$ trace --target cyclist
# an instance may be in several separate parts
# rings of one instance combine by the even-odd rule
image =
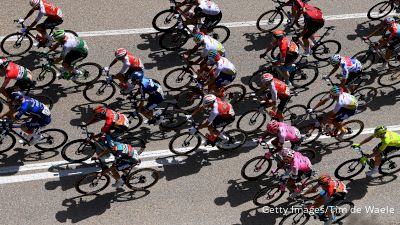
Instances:
[[[388,38],[383,37],[379,40],[379,44],[378,44],[374,47],[379,48],[380,48],[387,45],[389,42],[389,45],[385,54],[385,60],[382,64],[382,65],[377,67],[377,70],[385,70],[389,68],[388,66],[388,62],[391,57],[392,57],[395,46],[399,44],[400,42],[400,24],[395,21],[397,20],[393,17],[387,17],[381,24],[377,29],[367,36],[363,37],[364,40],[366,40],[377,33],[380,32],[386,33],[386,31],[390,31],[390,34]]]
[[[318,184],[315,185],[308,190],[301,194],[304,195],[316,192],[319,187],[323,189],[317,197],[316,196],[314,203],[308,208],[314,208],[316,209],[322,206],[327,207],[333,206],[338,203],[338,201],[344,200],[347,194],[346,185],[341,181],[332,179],[329,175],[321,175],[318,179]],[[336,220],[332,216],[331,210],[329,209],[322,211],[325,212],[319,215],[320,220],[326,221],[324,224],[330,224]]]
[[[25,91],[27,94],[33,85],[33,80],[32,76],[31,71],[11,61],[6,58],[2,58],[1,60],[0,58],[0,72],[3,71],[5,72],[5,78],[1,87],[0,90],[1,93],[8,98],[9,98],[10,93],[18,89],[18,90]],[[12,79],[15,79],[16,81],[13,87],[6,88],[9,83]]]
[[[356,98],[352,95],[348,93],[343,92],[343,91],[339,86],[335,85],[330,89],[330,94],[327,98],[323,99],[313,108],[308,110],[308,112],[311,112],[323,105],[328,101],[332,99],[337,102],[333,110],[329,112],[322,122],[325,124],[328,122],[333,124],[338,132],[340,130],[340,134],[335,133],[330,135],[338,135],[339,138],[351,131],[342,125],[342,121],[349,118],[355,114],[358,106],[358,102]]]
[[[92,158],[92,160],[96,160],[106,155],[111,152],[115,158],[115,161],[110,168],[103,170],[102,173],[106,173],[111,172],[112,175],[116,182],[113,186],[117,189],[122,188],[125,182],[126,176],[129,172],[129,168],[140,163],[140,159],[138,157],[138,153],[131,145],[118,142],[112,139],[111,135],[107,135],[106,137],[107,145],[105,146],[109,148],[107,148],[101,152],[95,154]],[[121,177],[118,171],[123,171],[123,175]]]
[[[32,24],[26,28],[26,32],[34,28],[37,23],[41,20],[43,16],[47,16],[43,23],[37,25],[36,30],[41,34],[36,36],[36,38],[38,41],[38,47],[49,47],[53,44],[53,39],[46,31],[46,29],[50,29],[55,27],[63,23],[63,17],[61,9],[48,2],[44,0],[29,0],[30,4],[32,8],[25,17],[26,18],[18,20],[21,24],[33,14],[35,10],[40,10],[36,18]]]
[[[381,143],[380,143],[373,149],[373,153],[365,156],[369,158],[375,157],[374,165],[376,166],[366,173],[367,176],[371,176],[376,173],[378,172],[378,168],[381,162],[382,156],[381,154],[385,152],[388,153],[395,150],[399,150],[400,146],[400,135],[397,133],[390,131],[389,132],[385,126],[377,126],[374,131],[374,134],[368,137],[362,141],[358,144],[353,144],[352,147],[359,147],[364,144],[370,141],[374,138],[379,138],[381,139]]]
[[[262,83],[260,90],[259,89],[258,93],[265,93],[267,94],[265,96],[267,101],[266,106],[273,106],[270,113],[272,117],[277,119],[278,121],[282,122],[284,117],[283,112],[287,104],[290,100],[291,96],[290,89],[286,84],[269,73],[266,73],[262,75],[261,81]],[[280,102],[277,107],[277,101],[279,98]],[[270,92],[265,92],[268,88]]]
[[[154,111],[157,106],[164,101],[164,94],[161,85],[155,82],[151,79],[144,76],[143,77],[143,73],[133,73],[130,77],[134,83],[134,85],[138,85],[139,88],[137,93],[141,95],[141,98],[138,110],[141,113],[148,119],[145,123],[158,125],[161,121],[161,118],[159,114],[153,116]],[[145,95],[148,94],[147,104],[144,107]]]
[[[208,94],[204,96],[203,101],[201,106],[195,110],[192,114],[187,116],[188,120],[189,119],[202,112],[207,109],[211,108],[209,116],[206,122],[204,122],[195,129],[190,130],[191,133],[195,133],[196,131],[207,127],[210,134],[207,134],[207,144],[214,146],[218,137],[224,142],[228,141],[228,137],[227,137],[217,130],[216,128],[223,127],[231,123],[235,120],[235,113],[233,108],[231,104],[212,94]]]
[[[28,122],[21,124],[13,124],[13,128],[21,128],[22,132],[19,134],[27,140],[29,145],[34,145],[43,137],[39,132],[39,128],[46,126],[51,123],[51,115],[50,111],[48,107],[37,100],[24,95],[22,92],[17,91],[10,94],[11,102],[12,107],[9,112],[4,115],[8,117],[11,117],[13,121],[20,120],[23,115],[30,117],[30,119]],[[26,142],[23,140],[18,140],[21,144]],[[15,112],[17,114],[14,116]]]
[[[324,79],[328,78],[333,74],[340,68],[342,69],[342,73],[340,77],[341,83],[340,82],[340,87],[347,92],[352,93],[355,88],[355,86],[354,85],[350,85],[348,89],[347,89],[346,85],[357,77],[361,76],[362,74],[362,66],[361,62],[354,58],[347,57],[343,56],[338,55],[340,54],[336,54],[331,57],[329,61],[331,65],[335,66],[327,76],[324,76]]]
[[[299,50],[297,45],[294,41],[290,41],[283,30],[278,29],[273,32],[273,40],[264,53],[260,55],[260,58],[264,58],[268,52],[272,50],[274,46],[279,46],[280,54],[276,62],[273,63],[273,66],[279,67],[278,71],[283,75],[286,84],[291,86],[291,82],[289,80],[290,76],[290,72],[292,72],[294,68],[293,64],[298,57],[299,53],[298,52]]]
[[[62,75],[63,78],[67,80],[71,79],[75,79],[83,72],[73,66],[87,57],[88,53],[88,49],[87,45],[85,41],[79,37],[77,37],[70,33],[67,33],[63,30],[56,30],[52,36],[58,42],[51,47],[47,53],[54,51],[59,47],[57,46],[63,45],[63,49],[59,58],[54,59],[54,64],[58,63],[62,61],[62,65],[65,71]]]
[[[108,72],[111,67],[120,60],[123,64],[122,68],[121,69],[115,76],[120,82],[120,86],[123,87],[123,92],[121,93],[126,94],[132,92],[134,86],[127,81],[131,78],[132,74],[138,74],[143,77],[144,75],[144,67],[141,60],[130,52],[129,52],[124,48],[118,48],[115,52],[115,59],[110,63],[109,67],[105,67],[104,70]]]
[[[208,29],[214,26],[216,26],[221,19],[222,17],[222,13],[218,6],[215,2],[208,0],[186,0],[181,4],[188,4],[187,8],[183,10],[191,19],[191,21],[198,21],[202,19],[200,18],[204,18],[203,24],[201,28],[199,29],[203,32],[207,32]],[[194,7],[194,8],[193,12],[189,11],[189,10]]]
[[[89,125],[97,122],[101,120],[105,120],[105,125],[101,128],[101,132],[93,137],[94,138],[102,137],[104,138],[107,134],[111,134],[111,131],[114,131],[113,134],[122,134],[126,132],[128,130],[129,126],[129,120],[124,114],[116,112],[103,106],[99,105],[99,106],[95,107],[93,116],[89,123],[86,125]]]
[[[289,125],[283,122],[279,122],[275,120],[271,120],[267,125],[266,130],[258,140],[259,143],[261,143],[267,135],[268,133],[271,134],[276,135],[276,138],[270,143],[275,146],[276,150],[268,153],[269,154],[271,155],[277,152],[281,151],[285,141],[290,141],[292,146],[292,149],[296,149],[297,147],[300,143],[301,136],[300,132],[296,127],[292,126]]]
[[[189,58],[191,54],[195,53],[200,47],[203,47],[203,51],[201,57],[192,64],[200,64],[201,66],[200,70],[201,70],[205,71],[207,68],[207,64],[206,64],[209,51],[214,50],[218,51],[219,54],[223,57],[225,57],[225,49],[222,44],[215,39],[201,32],[197,32],[194,36],[193,39],[196,44],[193,48],[187,51],[183,55],[185,59]]]

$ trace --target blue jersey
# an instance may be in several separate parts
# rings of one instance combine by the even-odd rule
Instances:
[[[25,114],[31,117],[34,117],[40,119],[46,119],[51,117],[50,111],[47,106],[39,102],[38,100],[25,96],[21,105],[17,110],[17,112],[16,119],[20,119]]]
[[[143,78],[140,84],[140,87],[142,98],[144,98],[144,96],[146,93],[150,95],[159,95],[163,96],[163,92],[161,86],[153,81],[153,80],[149,78],[143,77]]]

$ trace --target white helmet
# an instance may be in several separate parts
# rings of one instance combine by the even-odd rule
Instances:
[[[266,73],[262,75],[262,77],[261,81],[263,84],[268,83],[270,83],[273,79],[273,75],[269,73]]]
[[[208,95],[204,96],[203,101],[202,100],[203,105],[208,105],[213,104],[216,100],[217,99],[215,95],[211,94],[206,94]]]
[[[31,0],[29,1],[30,5],[34,8],[37,8],[40,4],[40,0]]]
[[[334,54],[336,55],[331,56],[329,61],[330,61],[331,64],[336,65],[339,63],[340,63],[341,59],[341,56],[338,54]]]
[[[281,154],[283,158],[283,160],[287,161],[293,159],[294,157],[295,151],[292,150],[288,148],[284,148],[281,150]]]
[[[116,50],[115,53],[115,57],[118,59],[120,59],[126,56],[127,54],[127,50],[124,48],[120,48]]]

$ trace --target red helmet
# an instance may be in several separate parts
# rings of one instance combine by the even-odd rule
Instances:
[[[115,57],[118,59],[120,59],[126,56],[127,54],[127,50],[124,48],[120,48],[116,50],[115,53]]]
[[[98,106],[94,109],[95,113],[95,116],[102,117],[106,115],[106,112],[107,108],[103,106],[100,105]]]
[[[263,84],[268,83],[270,83],[273,79],[273,75],[269,73],[266,73],[262,75],[261,81]]]
[[[279,126],[279,122],[275,120],[271,120],[267,125],[267,132],[272,133],[270,134],[274,134],[278,133]]]
[[[318,184],[319,184],[323,186],[329,184],[330,180],[331,182],[331,177],[326,175],[320,175],[318,179],[317,178]]]
[[[283,30],[279,29],[277,31],[276,29],[273,33],[273,37],[277,39],[281,39],[281,38],[285,37],[285,32]]]

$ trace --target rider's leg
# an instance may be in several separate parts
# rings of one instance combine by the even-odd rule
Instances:
[[[371,176],[376,173],[378,172],[379,164],[380,166],[381,162],[382,156],[380,151],[379,148],[381,144],[381,143],[373,149],[373,153],[371,153],[375,155],[374,160],[374,166],[371,170],[366,173],[368,175],[366,176]]]

